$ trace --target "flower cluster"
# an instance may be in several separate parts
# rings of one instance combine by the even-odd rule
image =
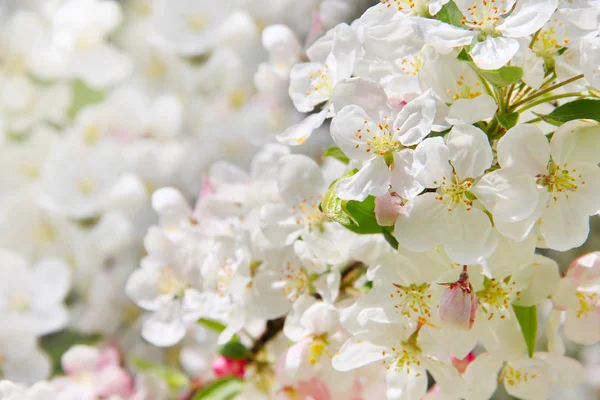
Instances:
[[[165,400],[169,399],[306,400],[491,400],[500,385],[512,396],[525,400],[560,398],[577,388],[575,399],[592,399],[600,385],[592,355],[600,340],[600,253],[575,251],[592,237],[590,221],[600,210],[600,2],[596,0],[383,0],[374,5],[366,0],[228,0],[221,3],[205,0],[48,0],[0,7],[0,319],[0,399]],[[576,260],[563,266],[557,250]]]

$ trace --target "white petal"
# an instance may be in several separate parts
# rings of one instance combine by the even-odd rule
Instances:
[[[266,204],[261,209],[261,230],[266,237],[274,243],[288,245],[294,242],[302,232],[302,226],[297,224],[297,220],[290,212],[288,207],[282,204]]]
[[[505,37],[525,37],[534,33],[544,25],[552,16],[558,5],[558,0],[519,0],[515,8],[505,20],[496,29],[501,32]]]
[[[380,24],[367,30],[364,35],[363,42],[367,57],[373,59],[394,60],[408,56],[416,53],[423,47],[423,40],[417,33],[417,26],[409,21],[408,18],[401,21],[396,21],[384,25]]]
[[[35,278],[38,282],[40,290],[34,294],[33,302],[42,307],[62,303],[71,288],[71,272],[68,266],[60,259],[54,259],[48,258],[40,261],[34,267]]]
[[[597,309],[579,316],[577,310],[568,310],[565,322],[565,326],[564,333],[567,339],[583,345],[592,345],[600,341],[600,316]]]
[[[472,99],[458,99],[451,105],[449,111],[446,121],[451,124],[460,124],[458,123],[472,124],[476,122],[489,119],[493,117],[498,107],[495,100],[490,96],[486,94],[482,94]]]
[[[502,366],[502,359],[495,354],[483,353],[476,357],[474,361],[469,364],[465,372],[464,376],[469,388],[469,390],[472,395],[469,399],[487,399],[491,398],[497,386],[497,378],[498,372]]]
[[[553,378],[553,382],[562,386],[573,388],[585,381],[586,374],[586,370],[581,364],[581,363],[571,358],[546,352],[537,352],[534,357],[544,360],[548,365]]]
[[[322,111],[310,115],[297,124],[290,126],[283,132],[276,137],[279,142],[291,146],[299,145],[303,143],[312,135],[313,131],[320,127],[324,122],[327,117],[329,110],[327,106]]]
[[[444,236],[445,228],[445,220],[447,212],[446,207],[443,202],[437,199],[438,195],[435,193],[425,193],[409,201],[405,207],[406,211],[406,215],[400,214],[394,229],[394,235],[401,245],[409,250],[419,252],[428,250],[441,243]]]
[[[474,178],[481,176],[485,170],[491,166],[493,158],[491,147],[486,134],[480,129],[471,125],[461,124],[453,127],[448,135],[446,144],[449,150],[450,158],[459,179]]]
[[[370,119],[369,115],[360,107],[355,105],[349,105],[338,111],[331,123],[331,134],[334,141],[349,158],[359,160],[370,160],[374,155],[371,148],[366,142],[377,136],[381,134],[376,122]]]
[[[587,162],[592,164],[596,164],[600,163],[600,156],[597,150],[600,146],[600,124],[596,122],[588,120],[574,120],[565,123],[556,129],[551,141],[551,151],[554,161],[560,164],[580,162]]]
[[[572,200],[572,205],[577,209],[579,213],[589,215],[597,214],[600,210],[600,169],[596,164],[584,163],[574,163],[569,165],[569,170],[577,172],[571,172],[571,176],[577,176],[577,190],[573,192],[569,195],[569,200]]]
[[[427,91],[404,106],[398,115],[393,125],[394,133],[394,138],[397,138],[404,146],[411,146],[419,143],[429,134],[435,115],[435,100],[432,95],[431,91]]]
[[[278,165],[277,182],[280,194],[285,203],[289,205],[296,205],[311,199],[318,201],[317,197],[325,191],[325,184],[322,172],[318,165],[309,157],[302,155],[286,155],[281,158]]]
[[[174,345],[182,339],[185,334],[185,327],[182,320],[181,305],[179,301],[173,301],[162,305],[160,310],[153,315],[144,323],[141,334],[144,339],[156,346],[161,347],[166,347]]]
[[[99,89],[114,84],[123,79],[129,74],[132,68],[132,63],[128,56],[112,47],[107,44],[103,44],[88,50],[84,50],[77,53],[71,63],[74,75],[80,78],[91,87]]]
[[[550,156],[550,146],[546,137],[538,127],[530,124],[525,125],[518,125],[508,131],[500,140],[498,144],[498,162],[503,168],[514,167],[526,170],[523,172],[533,176],[541,173],[545,173]]]
[[[497,244],[497,238],[488,216],[482,211],[476,208],[467,211],[465,207],[456,207],[450,214],[450,219],[446,234],[446,241],[444,247],[449,257],[454,261],[460,264],[475,264],[486,258],[492,254]]]
[[[549,208],[547,208],[542,216],[540,223],[540,231],[544,239],[547,246],[552,249],[560,251],[565,251],[583,244],[587,238],[589,233],[589,217],[585,214],[574,208],[573,202],[563,198],[556,202],[551,198],[548,202]]]
[[[519,49],[519,43],[516,39],[500,37],[493,37],[489,36],[482,42],[478,42],[473,48],[470,53],[477,67],[486,70],[495,70],[504,66],[509,62]]]
[[[152,207],[157,214],[161,217],[161,223],[164,218],[164,222],[169,223],[178,223],[187,218],[191,215],[191,209],[183,195],[179,190],[171,187],[164,187],[155,191],[152,195]]]
[[[521,221],[533,214],[537,207],[539,199],[539,191],[533,177],[522,173],[518,169],[503,168],[484,175],[476,184],[473,188],[472,191],[487,210],[491,212],[495,221],[514,222]]]
[[[87,345],[73,345],[61,358],[61,365],[64,371],[68,374],[77,374],[82,372],[95,370],[100,361],[100,353],[98,349]]]
[[[36,348],[35,350],[29,353],[26,357],[14,360],[10,359],[3,362],[3,378],[27,385],[31,385],[39,381],[42,381],[50,376],[51,368],[51,363],[49,357],[43,352]]]
[[[341,199],[363,201],[368,195],[378,196],[382,195],[388,191],[390,173],[383,157],[375,157],[369,161],[354,175],[338,182],[336,188],[336,192]]]
[[[421,29],[420,33],[422,34],[425,42],[433,46],[441,52],[446,53],[452,49],[458,47],[470,45],[475,35],[475,32],[457,27],[434,19],[420,18],[415,18]]]
[[[449,163],[449,150],[442,137],[433,137],[425,140],[418,145],[414,153],[414,161],[413,168],[416,179],[422,186],[429,188],[434,188],[439,187],[444,179],[450,179],[453,171]]]
[[[409,199],[413,198],[423,191],[424,187],[418,182],[415,176],[416,175],[413,166],[413,159],[414,151],[411,149],[404,149],[399,152],[394,152],[394,163],[391,171],[390,172],[390,182],[393,188],[402,198]]]
[[[539,304],[545,299],[550,297],[554,291],[560,279],[560,276],[558,264],[552,259],[536,254],[529,267],[533,272],[530,277],[528,287],[522,290],[514,304],[527,307]]]
[[[388,348],[384,346],[374,344],[370,342],[370,333],[364,333],[362,334],[358,334],[348,339],[332,360],[332,364],[335,369],[339,371],[347,371],[358,368],[383,359],[386,357],[385,355]]]
[[[340,111],[347,105],[353,104],[361,107],[372,120],[376,121],[380,119],[380,112],[384,112],[389,109],[388,101],[386,93],[383,87],[377,82],[367,78],[357,77],[342,81],[336,84],[333,94],[333,105],[335,111]]]
[[[148,310],[157,310],[159,307],[159,293],[158,289],[159,275],[157,270],[142,268],[134,271],[130,276],[127,282],[125,290],[128,297],[141,307]]]

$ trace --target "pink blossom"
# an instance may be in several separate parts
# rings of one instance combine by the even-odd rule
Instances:
[[[215,359],[212,365],[212,369],[216,376],[221,377],[232,376],[236,376],[242,378],[244,377],[247,361],[242,359],[236,360],[227,358],[223,356],[219,356],[219,357]]]

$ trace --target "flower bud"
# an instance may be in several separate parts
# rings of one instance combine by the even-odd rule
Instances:
[[[465,265],[463,271],[457,281],[452,283],[442,283],[448,286],[441,295],[440,304],[438,315],[442,324],[445,326],[461,330],[469,330],[472,328],[478,306],[478,299],[469,281],[469,279]]]
[[[246,360],[240,359],[235,360],[227,358],[223,356],[218,356],[212,364],[212,370],[218,378],[232,376],[243,378],[245,373]]]

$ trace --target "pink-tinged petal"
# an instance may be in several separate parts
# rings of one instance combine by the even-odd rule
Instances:
[[[465,266],[461,275],[457,282],[448,284],[448,286],[443,292],[440,299],[440,306],[438,312],[439,317],[442,324],[459,330],[470,330],[475,322],[475,317],[478,306],[478,299],[470,283],[467,271]]]
[[[383,195],[376,198],[374,211],[376,216],[377,223],[382,226],[393,226],[399,214],[403,212],[402,199],[396,196],[392,196],[389,192]]]
[[[107,398],[114,396],[128,397],[132,393],[134,388],[132,376],[125,370],[119,366],[111,365],[99,370],[93,377],[95,387],[96,385],[97,394],[103,398]]]
[[[68,350],[61,358],[61,364],[63,369],[67,375],[77,374],[83,372],[96,370],[100,357],[100,353],[98,349],[93,347],[81,345],[75,345]]]

